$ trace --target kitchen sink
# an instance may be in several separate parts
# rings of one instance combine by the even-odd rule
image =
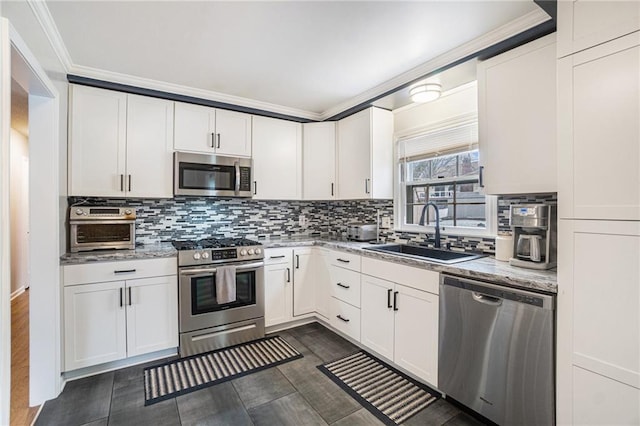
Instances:
[[[459,252],[449,250],[432,248],[420,246],[403,244],[386,245],[369,247],[364,247],[365,250],[377,251],[394,255],[431,261],[439,263],[450,264],[462,262],[479,258],[485,256],[478,254]]]

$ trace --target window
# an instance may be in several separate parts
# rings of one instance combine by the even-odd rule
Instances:
[[[496,201],[494,197],[484,195],[479,184],[479,153],[477,145],[477,120],[473,117],[445,126],[439,126],[416,137],[398,140],[397,152],[399,176],[395,199],[396,221],[400,230],[419,232],[429,231],[435,224],[435,216],[433,207],[424,207],[429,203],[434,203],[438,208],[442,233],[477,235],[489,235],[494,233]]]

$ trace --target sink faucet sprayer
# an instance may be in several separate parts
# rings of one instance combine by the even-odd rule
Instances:
[[[440,237],[440,220],[439,211],[437,205],[433,202],[426,202],[422,210],[419,222],[419,225],[424,226],[425,222],[425,216],[428,210],[428,207],[431,206],[434,208],[435,212],[435,248],[441,248]]]

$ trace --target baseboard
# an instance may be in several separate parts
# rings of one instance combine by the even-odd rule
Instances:
[[[24,286],[23,286],[12,292],[10,296],[10,300],[12,300],[24,293],[25,291],[26,290]]]
[[[33,421],[31,422],[30,426],[34,426],[43,408],[44,404],[44,402],[41,404],[40,405],[36,414],[34,417]]]
[[[67,382],[99,374],[124,368],[152,361],[177,355],[177,347],[168,349],[124,359],[70,371],[63,373],[63,389]]]

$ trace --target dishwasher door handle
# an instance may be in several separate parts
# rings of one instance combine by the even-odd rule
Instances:
[[[472,296],[474,300],[479,302],[482,303],[494,306],[498,306],[502,305],[502,299],[496,297],[490,296],[476,292],[472,292]]]

